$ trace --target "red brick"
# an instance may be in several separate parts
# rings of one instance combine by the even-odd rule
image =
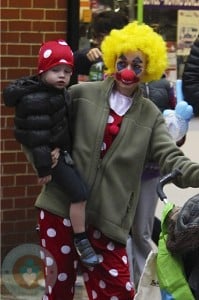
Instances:
[[[18,175],[17,173],[16,178],[16,184],[19,185],[35,185],[36,183],[36,177],[32,175]]]
[[[1,209],[2,211],[6,209],[10,209],[14,207],[13,202],[14,204],[14,200],[12,198],[8,198],[6,199],[1,199]]]
[[[66,22],[65,21],[61,21],[59,22],[55,22],[55,30],[59,32],[63,32],[65,36],[66,24]]]
[[[24,153],[21,151],[16,153],[16,158],[17,162],[27,162],[27,160]]]
[[[12,222],[6,222],[2,224],[1,225],[1,231],[3,235],[8,234],[6,233],[14,232],[14,222],[10,221]]]
[[[8,6],[8,0],[1,0],[1,9],[5,7],[7,8]]]
[[[17,20],[15,21],[13,21],[9,23],[9,30],[12,31],[31,31],[31,21],[29,21],[25,20],[27,21]]]
[[[17,77],[18,78],[25,76],[28,76],[30,72],[31,71],[27,68],[26,67],[19,69],[20,68],[14,69],[8,69],[7,75],[8,77],[13,79],[14,81]]]
[[[8,67],[12,67],[13,65],[18,66],[19,59],[17,57],[13,57],[5,56],[3,58],[3,65],[7,67],[8,69]]]
[[[21,146],[20,148],[20,144],[15,141],[15,139],[11,140],[4,140],[3,147],[1,148],[4,152],[5,150],[9,151],[12,150],[10,151],[16,150],[14,151],[20,150]]]
[[[30,33],[21,33],[21,42],[24,43],[30,43],[30,41],[34,42],[35,43],[41,43],[43,40],[43,32],[38,32],[34,33],[32,32]]]
[[[4,210],[3,213],[3,221],[15,221],[21,219],[25,219],[25,210],[23,209],[16,209],[14,210]]]
[[[44,0],[40,1],[42,0],[33,0],[33,7],[36,8],[43,8],[47,9],[50,8],[54,8],[55,6],[55,1]]]
[[[56,9],[58,10],[52,10],[46,11],[46,19],[49,20],[65,20],[66,18],[66,11],[64,10],[60,10]]]
[[[3,43],[4,42],[5,44],[5,42],[8,43],[19,43],[19,34],[17,34],[13,32],[3,32],[1,35]]]
[[[35,207],[33,206],[32,208],[28,208],[26,213],[26,217],[29,219],[35,219],[37,215],[37,211]]]
[[[68,1],[62,0],[57,0],[57,8],[61,9],[62,7],[64,10],[68,10],[66,8],[67,4],[66,6],[67,2]]]
[[[55,32],[57,33],[46,33],[45,36],[45,40],[49,40],[60,39],[66,39],[66,37],[64,33],[59,33]]]
[[[4,187],[9,186],[13,186],[15,182],[15,181],[13,176],[1,176],[1,186]]]
[[[21,19],[36,20],[40,20],[44,18],[44,10],[40,9],[22,9],[21,12]]]
[[[37,63],[37,59],[32,57],[20,57],[20,66],[24,67],[22,66],[31,67],[35,67],[36,63]]]
[[[35,197],[36,200],[36,197],[40,194],[42,187],[43,186],[38,185],[36,186],[28,186],[27,189],[27,196],[34,197]]]
[[[11,8],[7,9],[3,8],[1,12],[2,19],[19,19],[19,9],[13,9]]]
[[[19,173],[20,174],[24,174],[26,170],[26,163],[16,163],[16,162],[12,164],[4,164],[3,167],[4,174],[15,174]]]
[[[13,130],[14,129],[1,129],[1,138],[4,139],[12,139],[14,137]]]
[[[32,5],[31,6],[32,1],[30,0],[20,0],[20,4],[19,6],[19,2],[18,2],[15,0],[9,0],[10,4],[10,7],[18,7],[20,6],[20,8],[27,7],[31,7]]]
[[[1,108],[1,115],[6,116],[13,116],[14,115],[14,111],[15,109],[11,107],[8,107],[3,104]]]
[[[25,232],[21,232],[20,234],[12,233],[4,235],[2,235],[2,245],[7,246],[5,247],[12,245],[13,247],[24,243],[25,239]]]
[[[24,228],[26,228],[26,230],[31,231],[34,229],[35,229],[36,223],[36,221],[34,220],[25,220],[27,221],[21,220],[23,221],[17,221],[15,222],[14,231],[18,233],[23,232],[24,232]]]
[[[8,21],[6,20],[1,20],[1,32],[8,31]],[[2,8],[2,5],[1,6]]]
[[[20,57],[22,55],[26,55],[30,54],[31,46],[26,44],[16,43],[17,44],[12,44],[8,45],[8,47],[7,54],[10,55],[14,55]],[[30,39],[29,42],[30,44]]]
[[[22,187],[18,186],[13,186],[15,187],[3,187],[2,190],[2,196],[5,197],[18,197],[25,196],[25,188],[23,185]]]
[[[44,21],[46,22],[40,21],[33,21],[32,24],[32,29],[33,31],[44,32],[49,32],[49,31],[53,32],[55,29],[56,28],[55,25],[56,22],[52,21]],[[39,0],[40,2],[42,1],[40,0]]]
[[[35,198],[27,197],[23,198],[25,197],[21,198],[15,198],[14,201],[14,208],[27,208],[31,207],[32,208],[34,206]]]

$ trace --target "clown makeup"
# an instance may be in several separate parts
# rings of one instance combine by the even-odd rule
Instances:
[[[118,59],[117,58],[116,65],[117,71],[120,71],[125,68],[131,68],[131,70],[133,70],[138,77],[141,72],[142,74],[145,67],[146,62],[146,58],[144,54],[140,51],[136,51],[136,52],[129,53],[124,55],[123,53]]]
[[[120,55],[116,62],[115,68],[116,70],[115,76],[117,89],[123,94],[127,96],[130,96],[135,90],[138,84],[145,72],[146,66],[146,56],[140,51],[137,51],[133,52],[129,52],[125,54]]]

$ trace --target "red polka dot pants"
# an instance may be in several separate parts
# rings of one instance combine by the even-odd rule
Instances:
[[[73,300],[76,276],[78,263],[80,264],[89,300],[132,300],[134,297],[134,290],[130,278],[126,250],[124,246],[113,241],[104,236],[98,229],[89,228],[88,233],[89,239],[94,249],[99,256],[100,264],[95,267],[87,268],[81,265],[78,260],[78,256],[74,247],[73,240],[73,234],[71,224],[69,219],[65,219],[52,214],[40,209],[39,213],[40,241],[42,247],[41,256],[44,262],[44,271],[46,279],[46,291],[42,300]]]

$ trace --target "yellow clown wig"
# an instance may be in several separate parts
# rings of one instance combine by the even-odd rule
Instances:
[[[110,34],[106,37],[102,43],[101,48],[103,56],[103,60],[106,67],[106,74],[111,75],[115,73],[115,64],[118,57],[126,53],[140,51],[146,55],[147,61],[145,73],[142,79],[143,82],[147,82],[160,79],[164,72],[167,66],[167,51],[166,44],[162,37],[158,34],[149,26],[145,24],[140,24],[136,21],[130,23],[119,30],[112,30]]]

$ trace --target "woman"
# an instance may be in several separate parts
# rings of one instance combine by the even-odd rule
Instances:
[[[99,256],[100,263],[92,268],[81,267],[89,299],[117,300],[129,300],[134,298],[135,291],[130,279],[126,248],[126,243],[133,220],[137,204],[142,173],[147,162],[152,160],[158,163],[161,173],[165,174],[175,168],[182,169],[183,175],[175,180],[175,184],[181,187],[199,187],[199,165],[190,161],[175,144],[168,132],[161,112],[152,102],[143,98],[139,83],[159,79],[166,68],[167,60],[166,46],[162,38],[148,26],[134,22],[119,30],[112,30],[102,43],[103,60],[107,68],[107,77],[104,81],[84,83],[72,86],[69,90],[71,98],[73,146],[73,158],[82,176],[91,191],[87,203],[86,216],[88,237],[94,249]],[[35,204],[39,211],[40,237],[42,246],[55,257],[53,264],[57,266],[57,273],[54,284],[50,279],[50,275],[46,277],[47,287],[44,298],[49,300],[62,299],[73,300],[74,286],[77,270],[78,257],[73,242],[69,213],[65,213],[66,197],[58,187],[52,182],[44,187]],[[45,264],[49,275],[52,265]],[[68,196],[68,206],[71,201]]]

